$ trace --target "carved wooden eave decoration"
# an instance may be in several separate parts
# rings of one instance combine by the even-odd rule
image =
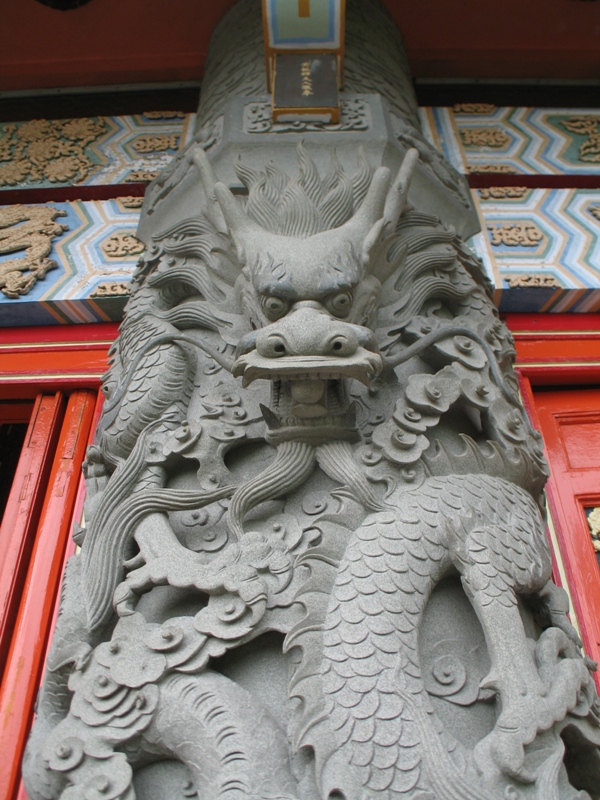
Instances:
[[[47,181],[52,183],[81,182],[95,166],[85,151],[86,146],[98,139],[105,131],[105,121],[101,119],[81,118],[66,120],[33,120],[23,123],[2,124],[0,143],[0,187],[8,187],[23,183],[36,183]]]
[[[57,266],[56,261],[48,258],[51,251],[53,240],[67,230],[69,226],[55,222],[57,217],[65,216],[65,211],[48,206],[28,206],[16,205],[0,208],[0,254],[8,254],[23,251],[23,255],[18,258],[6,259],[0,262],[0,289],[5,296],[12,299],[17,299],[31,290],[39,280],[44,278],[47,272]]]

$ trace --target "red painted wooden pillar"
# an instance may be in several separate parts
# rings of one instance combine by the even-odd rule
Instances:
[[[44,495],[64,412],[65,401],[61,392],[55,394],[39,395],[36,400],[6,506],[0,531],[0,678],[3,673],[30,555],[32,550]]]
[[[93,420],[96,403],[96,392],[88,390],[77,390],[69,397],[54,459],[21,599],[20,606],[0,692],[0,751],[3,761],[0,771],[0,799],[13,800],[19,787],[21,759],[32,717],[35,697],[45,656],[50,624],[60,583],[65,551],[71,530],[74,503],[79,483],[81,465]]]

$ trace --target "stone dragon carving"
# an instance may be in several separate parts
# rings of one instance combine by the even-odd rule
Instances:
[[[428,145],[411,150],[390,132],[396,150],[385,165],[359,147],[343,148],[349,132],[314,132],[293,140],[281,166],[253,142],[241,148],[231,193],[217,149],[208,158],[202,125],[197,142],[150,192],[139,235],[148,241],[104,387],[106,403],[95,443],[87,455],[86,529],[75,533],[82,553],[68,561],[58,622],[23,768],[30,800],[201,798],[209,800],[569,800],[597,797],[600,774],[600,709],[590,663],[568,618],[567,595],[553,584],[541,504],[546,472],[540,436],[531,428],[519,398],[510,333],[499,320],[481,266],[455,229],[436,213],[461,180],[446,166],[443,181],[421,158]],[[348,6],[348,35],[386,24],[379,6],[359,1]],[[222,33],[260,7],[244,0],[223,23]],[[234,83],[235,66],[217,49],[216,63],[229,64],[224,84]],[[215,100],[207,126],[222,110],[226,136],[229,112]],[[443,200],[418,204],[427,184]],[[457,223],[469,226],[465,204]],[[351,73],[361,72],[354,50]],[[364,95],[374,107],[379,95]]]

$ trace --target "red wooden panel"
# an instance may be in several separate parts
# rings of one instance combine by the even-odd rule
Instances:
[[[12,374],[22,378],[24,372],[40,376],[58,374],[63,375],[74,372],[95,374],[106,369],[107,362],[106,357],[108,346],[101,346],[72,349],[58,349],[54,345],[44,348],[38,347],[25,350],[17,347],[0,352],[0,362],[4,380]]]
[[[0,752],[5,760],[0,773],[0,799],[13,800],[19,787],[21,758],[33,713],[33,705],[45,654],[50,623],[52,618],[73,516],[73,507],[79,484],[81,466],[96,405],[96,392],[81,390],[73,393],[69,399],[58,443],[26,581],[0,693]]]
[[[600,436],[600,389],[573,389],[567,390],[534,392],[533,398],[537,417],[545,440],[546,450],[552,473],[547,488],[548,500],[556,525],[557,536],[586,650],[593,659],[600,661],[600,573],[586,519],[584,507],[600,505],[600,454],[597,449]]]
[[[79,348],[101,342],[113,341],[116,337],[119,325],[112,323],[96,323],[68,325],[34,326],[29,328],[23,327],[0,328],[0,348],[17,346],[26,347],[39,345],[44,346],[51,343],[57,348],[69,345]]]
[[[525,333],[543,335],[548,332],[553,333],[562,333],[566,335],[585,333],[600,333],[600,315],[593,313],[572,314],[566,313],[548,314],[528,313],[507,313],[500,315],[513,333]]]
[[[590,416],[585,414],[580,417],[573,418],[556,418],[561,428],[562,439],[569,466],[572,470],[577,469],[597,469],[600,465],[600,414],[595,413]]]
[[[506,314],[504,318],[514,337],[517,354],[517,367],[535,385],[556,385],[600,383],[600,314]]]
[[[9,646],[21,591],[34,541],[37,526],[64,410],[64,398],[60,392],[53,395],[40,395],[36,401],[7,503],[0,532],[0,552],[2,556],[0,564],[0,675],[2,674]]]

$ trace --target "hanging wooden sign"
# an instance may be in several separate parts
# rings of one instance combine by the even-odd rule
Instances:
[[[273,115],[275,120],[287,120],[299,118],[330,122],[339,122],[339,105],[338,90],[342,83],[345,10],[345,0],[263,0],[263,16],[267,77],[269,89],[273,92]]]

